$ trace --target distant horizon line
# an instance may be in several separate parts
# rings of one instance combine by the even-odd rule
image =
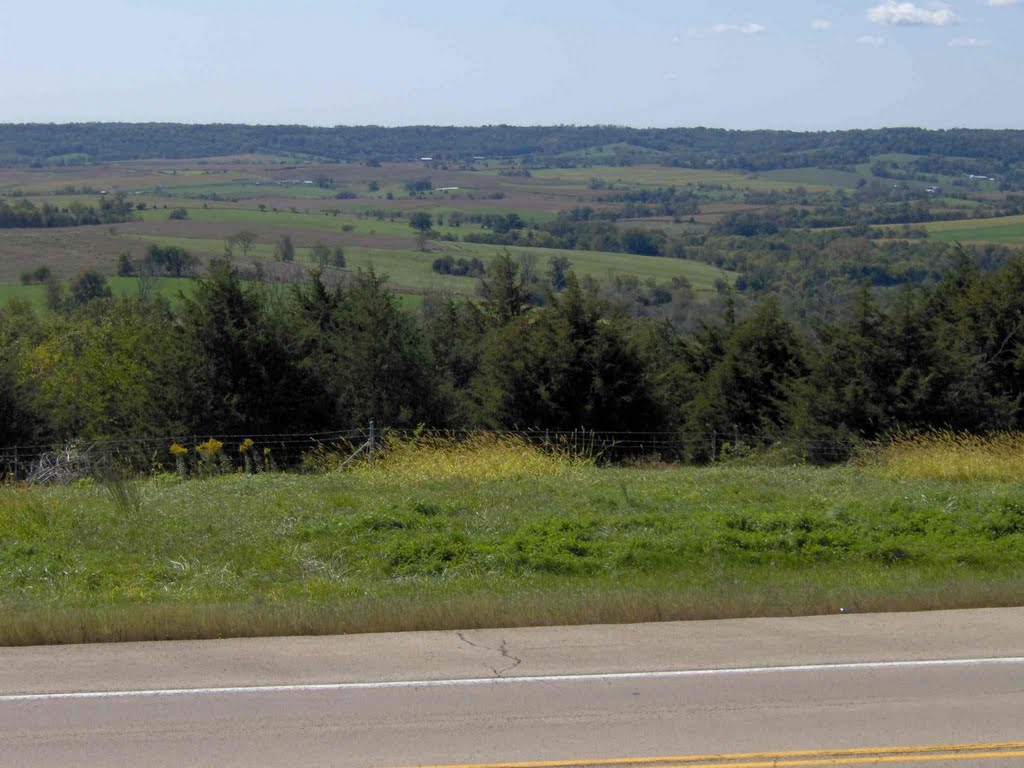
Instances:
[[[46,126],[50,127],[123,125],[134,126],[175,126],[208,127],[220,126],[258,128],[303,128],[326,130],[369,128],[387,130],[420,129],[477,129],[500,128],[527,129],[564,129],[568,128],[589,129],[599,128],[638,131],[702,130],[738,133],[784,133],[799,134],[842,133],[858,131],[915,130],[930,132],[980,131],[1007,132],[1024,132],[1024,127],[972,127],[968,126],[936,127],[907,124],[882,125],[871,127],[827,128],[736,128],[707,125],[640,126],[616,123],[505,123],[457,124],[425,123],[390,124],[368,123],[332,124],[269,122],[195,122],[164,120],[71,120],[67,121],[0,121],[0,128],[34,126]]]

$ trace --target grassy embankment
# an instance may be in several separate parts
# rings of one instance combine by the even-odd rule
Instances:
[[[706,468],[602,468],[565,456],[549,456],[513,443],[479,442],[470,449],[440,447],[399,450],[372,468],[363,466],[341,474],[225,476],[184,481],[166,476],[112,489],[87,482],[64,488],[0,488],[0,644],[344,632],[705,618],[1010,605],[1024,601],[1024,454],[1019,436],[1001,444],[949,440],[901,444],[865,465],[822,468],[725,465]]]

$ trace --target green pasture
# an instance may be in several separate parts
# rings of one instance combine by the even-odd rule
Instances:
[[[42,306],[45,301],[45,286],[36,284],[30,285],[24,285],[16,283],[0,283],[0,306],[4,306],[12,300],[17,299],[26,302],[35,306]]]
[[[193,199],[216,196],[229,200],[238,200],[268,197],[284,197],[307,201],[332,199],[336,190],[320,188],[312,184],[281,185],[268,183],[258,184],[253,182],[236,180],[225,181],[221,183],[210,182],[206,183],[175,183],[175,177],[167,177],[169,182],[139,187],[142,192],[152,194],[171,192],[176,196]]]
[[[586,168],[554,169],[540,169],[532,172],[534,177],[541,179],[560,179],[579,182],[586,186],[592,178],[598,178],[610,185],[616,184],[642,186],[669,186],[708,185],[757,190],[780,190],[793,188],[798,185],[791,182],[769,178],[764,175],[746,174],[739,172],[665,167],[661,166],[594,166]],[[826,191],[830,186],[822,185],[800,184],[810,191]]]
[[[8,283],[0,283],[0,306],[4,306],[13,299],[18,299],[41,308],[45,302],[45,287],[37,284],[27,285]],[[187,296],[193,292],[196,284],[194,280],[186,278],[165,278],[152,278],[152,291],[156,294],[167,298],[173,302],[183,294]],[[108,277],[107,281],[113,294],[120,297],[137,297],[141,288],[139,279],[134,277]],[[69,281],[62,281],[66,292],[69,286]]]
[[[959,209],[975,209],[981,207],[982,203],[980,201],[948,197],[941,197],[935,201],[946,208]]]
[[[387,275],[392,286],[399,290],[413,290],[419,292],[438,290],[469,294],[475,291],[478,281],[473,278],[437,274],[431,268],[432,263],[441,253],[432,251],[426,253],[415,250],[380,249],[357,246],[346,246],[344,250],[348,269],[371,268],[380,274]],[[219,240],[209,240],[181,237],[153,237],[140,235],[135,237],[164,246],[173,245],[183,248],[197,255],[218,256],[223,253],[223,242]],[[274,244],[262,243],[254,246],[250,254],[250,260],[273,261]],[[305,268],[313,268],[311,248],[297,246],[295,264]],[[493,245],[489,254],[494,254]]]
[[[824,187],[855,188],[861,180],[867,178],[863,174],[825,168],[809,167],[807,168],[783,169],[760,172],[759,177],[763,179],[784,182],[794,186],[803,186],[809,189]]]
[[[400,289],[429,290],[446,290],[461,293],[473,293],[478,285],[477,279],[436,274],[431,268],[433,261],[441,255],[449,254],[457,258],[479,258],[487,263],[505,247],[485,244],[430,241],[429,250],[371,248],[359,246],[344,246],[348,268],[373,268],[379,273],[387,275],[393,286]],[[515,256],[533,254],[541,271],[545,269],[549,259],[554,256],[567,256],[578,276],[588,275],[599,280],[606,280],[615,275],[632,274],[644,280],[650,278],[664,282],[676,277],[686,277],[697,291],[710,291],[719,277],[731,283],[737,275],[707,264],[688,260],[594,251],[532,248],[511,246],[506,249]],[[121,237],[184,248],[197,255],[208,257],[223,254],[223,240],[125,234]],[[266,261],[273,260],[274,245],[270,243],[257,243],[252,250],[249,257]],[[311,249],[301,242],[296,242],[296,261],[299,265],[312,266]]]
[[[737,274],[703,263],[689,260],[606,252],[574,250],[525,248],[512,246],[507,249],[513,254],[534,254],[542,268],[550,257],[558,255],[567,257],[573,263],[573,269],[580,275],[588,275],[600,280],[606,280],[615,275],[631,274],[645,280],[651,278],[660,281],[667,281],[675,277],[686,277],[697,291],[713,291],[715,281],[720,278],[732,284]],[[471,244],[457,244],[461,249],[476,248],[480,258],[495,253],[498,247]]]
[[[361,216],[349,211],[335,213],[329,209],[335,207],[326,202],[306,214],[305,207],[297,212],[282,209],[261,211],[257,208],[224,205],[218,202],[205,207],[190,202],[179,206],[188,210],[188,220],[181,225],[187,228],[187,221],[229,223],[237,225],[239,230],[255,225],[285,230],[297,230],[342,233],[346,225],[354,228],[348,232],[354,235],[385,235],[395,237],[414,238],[415,232],[409,225],[408,218],[382,219],[366,214]],[[141,212],[142,219],[148,222],[167,221],[171,209],[152,209]],[[460,229],[446,226],[434,226],[435,232],[458,235],[462,232],[480,228],[465,222]],[[426,206],[422,209],[434,214],[447,213],[456,209],[448,207],[431,208]]]
[[[1024,215],[995,218],[960,220],[928,223],[924,225],[928,231],[931,239],[943,242],[977,242],[1010,245],[1024,245]]]

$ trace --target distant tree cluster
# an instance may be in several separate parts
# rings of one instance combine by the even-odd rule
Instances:
[[[65,207],[60,207],[47,203],[37,206],[25,198],[16,199],[12,202],[5,199],[0,199],[0,228],[33,228],[62,227],[119,223],[131,220],[134,206],[123,194],[99,197],[98,206],[88,206],[76,200]]]
[[[481,216],[481,224],[484,230],[466,233],[462,238],[465,242],[481,243],[506,246],[515,245],[537,248],[547,248],[631,253],[641,255],[667,255],[667,236],[659,229],[644,229],[636,226],[620,229],[614,222],[604,219],[577,219],[571,214],[562,214],[551,221],[526,229],[526,223],[515,213],[503,216],[491,215]]]
[[[485,266],[482,260],[474,257],[469,259],[463,258],[456,258],[450,255],[445,255],[434,260],[432,264],[432,270],[438,274],[447,275],[475,277],[482,277],[485,272]]]
[[[430,178],[419,178],[408,181],[404,184],[406,191],[411,194],[415,194],[433,189],[433,184]]]
[[[157,244],[151,244],[146,251],[142,260],[136,264],[129,252],[125,252],[119,255],[117,265],[117,272],[119,276],[165,276],[178,278],[194,276],[198,265],[198,258],[191,254],[186,250],[177,246],[161,246]]]

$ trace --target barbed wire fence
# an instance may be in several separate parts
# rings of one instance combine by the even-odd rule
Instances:
[[[89,476],[97,472],[114,470],[142,474],[163,471],[174,472],[178,459],[175,448],[196,459],[202,455],[198,449],[212,440],[220,444],[218,459],[221,465],[237,468],[254,467],[257,471],[280,470],[293,470],[300,466],[305,457],[318,450],[344,450],[349,446],[366,440],[367,429],[308,433],[250,434],[180,434],[171,436],[68,441],[63,443],[14,446],[0,449],[0,480],[41,484],[51,482],[64,482]]]
[[[179,471],[183,455],[197,470],[202,467],[203,447],[210,439],[220,444],[216,450],[219,471],[292,471],[324,469],[327,465],[340,470],[361,459],[373,464],[392,441],[438,440],[461,441],[483,436],[518,439],[546,450],[559,450],[609,463],[649,460],[671,463],[713,463],[739,459],[771,451],[787,457],[822,463],[845,461],[862,445],[854,441],[791,437],[771,438],[739,430],[659,431],[536,429],[481,430],[477,429],[380,428],[372,421],[364,428],[318,432],[267,434],[184,434],[17,446],[0,449],[0,481],[39,484],[65,482],[110,471],[139,474]]]
[[[669,463],[706,463],[743,458],[767,450],[824,463],[846,460],[862,443],[852,440],[805,438],[792,436],[774,437],[746,432],[734,427],[729,430],[708,429],[703,431],[670,430],[654,431],[568,429],[486,430],[471,429],[461,430],[429,429],[407,430],[388,430],[386,434],[401,439],[429,438],[464,439],[480,435],[506,436],[519,438],[543,448],[558,449],[612,463],[647,458],[660,460]]]

